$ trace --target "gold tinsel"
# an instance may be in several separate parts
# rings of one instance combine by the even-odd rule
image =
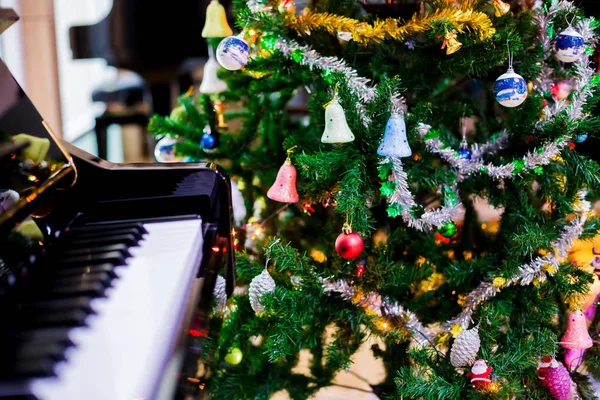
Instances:
[[[463,33],[468,30],[476,34],[480,40],[489,39],[496,31],[490,19],[486,14],[467,7],[471,5],[469,1],[462,4],[460,8],[442,8],[435,11],[426,13],[421,17],[415,14],[410,20],[405,23],[397,19],[390,18],[383,20],[378,20],[371,24],[364,22],[360,22],[354,19],[326,13],[315,13],[308,11],[302,16],[289,15],[286,19],[286,25],[300,33],[309,32],[316,29],[324,29],[332,35],[336,35],[340,32],[348,32],[352,34],[353,40],[363,45],[379,42],[385,40],[393,40],[402,41],[411,35],[426,32],[434,25],[442,23],[450,24],[459,33]]]

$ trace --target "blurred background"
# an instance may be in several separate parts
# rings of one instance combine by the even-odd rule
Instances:
[[[22,20],[0,37],[0,54],[29,96],[59,136],[85,150],[114,162],[137,162],[154,161],[152,156],[155,140],[145,129],[149,118],[154,113],[167,115],[176,104],[177,95],[200,83],[204,64],[208,58],[207,46],[201,35],[206,8],[210,0],[180,0],[168,2],[163,0],[0,0],[0,7],[16,9]],[[408,17],[419,4],[420,0],[359,0],[367,8],[380,8],[380,16]],[[600,0],[578,0],[588,14],[600,16]],[[299,8],[306,6],[309,0],[295,2]],[[592,138],[586,147],[591,151],[596,145]],[[221,0],[228,11],[232,0]],[[536,0],[513,0],[513,2]]]

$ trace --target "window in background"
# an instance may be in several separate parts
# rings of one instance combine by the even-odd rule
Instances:
[[[117,75],[117,70],[107,65],[103,59],[73,60],[70,47],[69,28],[78,25],[89,25],[94,24],[105,18],[112,8],[113,0],[54,0],[55,23],[56,27],[57,51],[64,140],[73,141],[88,132],[93,130],[95,122],[94,117],[103,111],[103,105],[98,103],[92,103],[91,95],[93,91],[107,81],[114,79]]]
[[[26,84],[25,79],[20,37],[19,34],[19,23],[17,22],[0,35],[0,56],[7,66],[15,78],[22,87],[26,89]],[[0,0],[0,8],[11,8],[16,10],[18,0]]]

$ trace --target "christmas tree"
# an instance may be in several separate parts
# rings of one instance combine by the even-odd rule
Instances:
[[[600,26],[569,1],[433,0],[395,2],[314,0],[304,6],[289,0],[234,0],[235,36],[228,24],[223,7],[215,0],[209,6],[204,34],[212,49],[200,88],[183,95],[170,117],[153,117],[150,128],[160,138],[156,150],[158,161],[213,160],[226,168],[242,194],[248,213],[239,217],[237,262],[237,293],[226,303],[218,286],[215,314],[223,325],[218,339],[209,345],[198,378],[215,399],[266,399],[283,389],[291,399],[305,399],[331,384],[337,372],[350,367],[353,355],[368,336],[381,340],[370,349],[388,372],[371,388],[380,398],[427,399],[594,398],[593,381],[600,376],[600,351],[592,345],[597,337],[595,307],[583,307],[600,267],[600,260],[579,262],[570,254],[573,244],[594,238],[600,226],[590,203],[600,195],[599,165],[577,152],[600,129],[600,119],[592,112],[599,99],[599,77],[590,63]],[[300,354],[309,353],[308,371],[298,371]]]

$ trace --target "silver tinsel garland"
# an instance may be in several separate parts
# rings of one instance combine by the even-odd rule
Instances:
[[[402,163],[400,158],[384,158],[383,163],[391,162],[393,166],[393,179],[395,183],[395,191],[388,199],[388,204],[398,204],[401,208],[401,215],[403,219],[409,226],[422,231],[434,227],[438,227],[451,220],[460,212],[460,202],[458,201],[459,195],[455,193],[457,200],[457,205],[442,206],[439,208],[427,211],[422,214],[420,218],[416,218],[412,215],[411,210],[417,204],[408,186],[406,174],[402,167]]]
[[[349,301],[352,299],[354,303],[382,317],[396,322],[411,333],[414,340],[419,344],[432,344],[431,340],[424,327],[413,312],[407,309],[397,302],[391,300],[386,296],[382,296],[375,292],[365,294],[361,293],[357,296],[358,293],[353,286],[344,280],[331,281],[327,279],[321,279],[324,293],[338,293],[345,300]]]
[[[438,137],[425,139],[426,134],[431,130],[431,126],[424,124],[420,124],[417,130],[419,136],[425,143],[427,149],[431,152],[438,155],[451,166],[459,171],[458,181],[461,181],[469,177],[471,173],[485,171],[488,175],[496,180],[510,178],[514,176],[514,171],[515,165],[511,163],[503,165],[497,166],[491,163],[484,162],[481,158],[486,151],[495,152],[505,147],[508,135],[504,134],[500,136],[501,141],[492,142],[481,145],[478,152],[474,153],[471,160],[464,159],[459,156],[454,149],[447,147]],[[522,158],[523,166],[522,172],[532,170],[541,165],[548,165],[551,161],[568,143],[566,140],[560,141],[550,142],[544,145],[538,151],[529,152]]]
[[[299,63],[307,67],[311,70],[318,70],[335,72],[344,76],[346,85],[349,89],[360,101],[355,104],[356,109],[361,118],[362,122],[365,127],[369,126],[371,122],[371,118],[367,115],[366,109],[363,103],[369,103],[376,98],[376,91],[375,86],[371,86],[371,80],[359,76],[356,70],[348,66],[346,62],[336,57],[324,57],[308,46],[302,45],[292,40],[278,40],[276,47],[285,56],[291,58],[293,53],[298,51],[302,53],[302,58]]]

